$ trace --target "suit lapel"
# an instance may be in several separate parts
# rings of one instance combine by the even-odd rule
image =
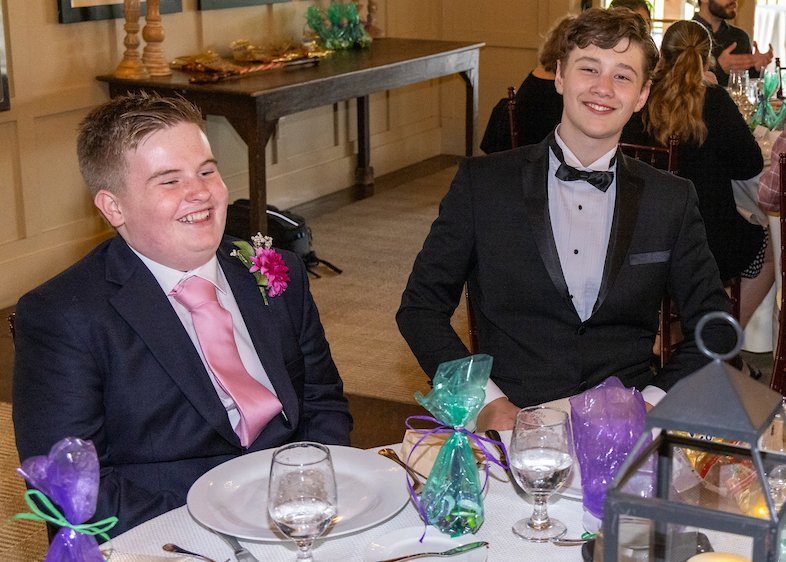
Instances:
[[[180,320],[152,274],[119,236],[112,241],[107,257],[107,280],[120,286],[117,292],[110,300],[111,304],[139,336],[162,367],[181,390],[185,397],[213,428],[227,440],[239,446],[239,441],[228,420],[226,412],[194,347]]]
[[[618,148],[617,155],[617,178],[616,187],[617,191],[614,214],[602,280],[597,301],[593,308],[593,314],[597,311],[607,296],[616,279],[628,253],[636,223],[644,184],[643,179],[630,171],[627,166],[626,158]]]
[[[534,241],[546,269],[552,281],[563,301],[569,308],[575,312],[575,308],[569,297],[569,290],[562,270],[556,245],[553,234],[549,211],[548,198],[548,171],[549,159],[548,146],[553,133],[536,148],[527,154],[528,160],[523,167],[522,176],[524,203],[524,210],[532,229]]]
[[[278,325],[288,317],[282,298],[269,299],[266,306],[254,278],[237,258],[230,256],[231,244],[225,240],[220,247],[218,253],[219,263],[232,290],[245,324],[263,367],[280,401],[289,420],[297,420],[298,400],[286,368],[281,342],[282,333],[288,333],[285,326]]]

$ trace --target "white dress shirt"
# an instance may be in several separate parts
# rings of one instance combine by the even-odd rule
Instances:
[[[585,322],[591,315],[599,294],[614,214],[616,198],[616,161],[610,169],[610,163],[617,150],[616,146],[585,168],[561,138],[558,126],[554,138],[562,150],[565,163],[580,170],[615,172],[612,183],[605,192],[582,180],[562,181],[555,176],[560,163],[556,155],[549,149],[548,190],[548,203],[552,232],[557,249],[560,263],[573,305],[580,319]],[[642,393],[646,402],[655,405],[666,393],[658,387],[649,386]],[[493,381],[489,380],[486,389],[486,404],[505,395]]]
[[[219,397],[227,412],[230,423],[234,429],[239,422],[240,416],[235,403],[229,395],[221,388],[205,358],[198,340],[190,312],[169,294],[179,282],[193,276],[197,276],[209,281],[217,287],[217,297],[221,306],[231,313],[235,338],[242,363],[250,375],[274,394],[276,393],[259,358],[230,287],[216,257],[198,268],[185,272],[170,268],[154,261],[141,254],[132,248],[154,276],[164,292],[183,325],[199,355],[202,362]]]

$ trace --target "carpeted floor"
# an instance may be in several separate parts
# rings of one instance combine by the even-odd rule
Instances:
[[[318,306],[332,352],[349,394],[412,403],[415,391],[428,392],[427,380],[397,329],[395,315],[413,262],[438,211],[438,204],[446,192],[456,168],[452,166],[437,173],[420,178],[310,220],[316,253],[344,270],[340,276],[321,266],[317,270],[323,277],[311,280],[311,289]],[[459,334],[467,333],[465,307],[460,305],[453,320]]]

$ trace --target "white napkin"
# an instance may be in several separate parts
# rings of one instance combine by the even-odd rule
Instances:
[[[199,562],[199,560],[193,557],[180,555],[176,556],[171,555],[165,556],[136,554],[119,552],[114,550],[102,550],[102,553],[109,562]]]

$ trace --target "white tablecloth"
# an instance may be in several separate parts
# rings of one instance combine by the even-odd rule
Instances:
[[[498,480],[505,475],[496,467],[492,467],[495,478],[490,479],[488,492],[485,501],[485,521],[477,535],[479,539],[490,542],[488,561],[516,560],[581,562],[580,547],[558,547],[548,544],[527,543],[513,535],[511,528],[516,521],[531,513],[532,503],[516,495],[511,483]],[[224,541],[194,520],[184,506],[153,519],[113,539],[113,547],[122,552],[161,555],[161,545],[171,542],[222,562],[228,558],[233,559],[231,550]],[[398,529],[422,525],[414,506],[410,502],[396,515],[383,524],[365,531],[333,539],[320,540],[316,543],[315,558],[320,561],[363,561],[365,551],[370,542]],[[554,496],[549,507],[549,514],[563,521],[567,526],[570,537],[578,537],[583,531],[581,524],[582,510],[580,501]],[[262,562],[294,562],[296,554],[294,544],[285,543],[241,541]],[[405,486],[403,472],[400,486]]]
[[[564,547],[526,542],[513,535],[511,528],[516,521],[531,513],[532,505],[529,500],[518,496],[510,482],[504,481],[504,473],[496,466],[491,467],[492,476],[484,503],[486,520],[477,534],[479,540],[489,541],[488,562],[514,560],[537,562],[580,562],[582,558],[580,546]],[[161,545],[171,542],[219,561],[234,560],[231,550],[224,541],[194,520],[184,506],[153,519],[113,539],[113,547],[120,552],[161,555]],[[357,533],[333,539],[320,539],[316,544],[315,557],[319,562],[336,561],[365,561],[364,553],[371,542],[401,528],[423,526],[413,505],[409,502],[400,512],[379,526]],[[581,523],[583,511],[580,500],[552,496],[549,507],[549,514],[567,524],[569,537],[579,537],[584,530]],[[294,544],[286,543],[241,541],[262,562],[294,562],[296,554]],[[750,548],[740,551],[740,546],[750,543],[730,536],[707,533],[716,551],[735,552],[750,556]],[[406,485],[402,474],[401,486]]]

